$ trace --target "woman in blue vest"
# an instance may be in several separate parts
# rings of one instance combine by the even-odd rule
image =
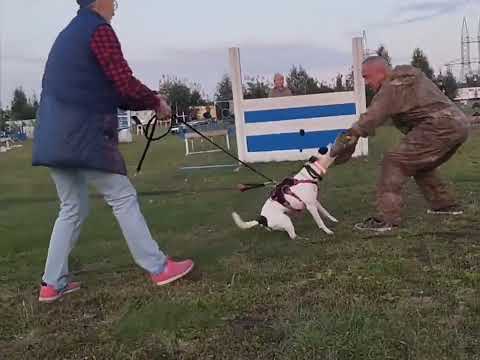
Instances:
[[[119,42],[110,24],[117,6],[116,0],[76,0],[80,7],[76,16],[58,36],[49,54],[42,83],[42,91],[33,151],[33,166],[48,166],[61,203],[59,214],[53,229],[40,291],[39,302],[52,302],[66,294],[80,289],[80,283],[70,281],[68,262],[69,255],[79,237],[81,226],[88,214],[88,185],[92,184],[112,208],[136,263],[150,274],[153,284],[164,285],[182,277],[191,271],[194,263],[190,260],[176,262],[165,256],[152,238],[150,231],[140,210],[136,192],[126,175],[126,166],[118,147],[117,108],[136,110],[154,109],[161,118],[171,116],[171,110],[164,98],[159,97],[135,78],[123,56]]]

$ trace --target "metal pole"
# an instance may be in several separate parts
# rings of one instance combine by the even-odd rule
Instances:
[[[4,13],[3,8],[3,3],[4,2],[0,1],[0,110],[3,110],[2,101],[3,79],[2,74],[3,76],[3,68],[2,66],[3,60],[3,18],[2,14]],[[3,121],[3,111],[1,111],[0,114],[0,123],[2,119]]]
[[[366,101],[365,82],[362,76],[362,63],[366,56],[365,49],[364,38],[360,37],[357,37],[352,40],[353,65],[354,81],[354,91],[357,103],[358,113],[361,114],[366,111]],[[360,155],[368,156],[368,139],[361,139],[359,142],[359,147]]]
[[[0,0],[0,131],[2,130],[1,126],[2,127],[4,123],[4,116],[3,95],[3,18],[2,14],[4,14],[3,4],[4,3]]]

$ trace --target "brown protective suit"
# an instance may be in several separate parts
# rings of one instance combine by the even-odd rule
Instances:
[[[352,127],[354,132],[364,137],[374,135],[375,129],[389,118],[393,119],[395,126],[406,135],[395,149],[386,153],[384,157],[379,181],[377,185],[377,209],[379,219],[396,226],[401,223],[402,195],[402,188],[410,177],[414,177],[415,181],[433,209],[439,209],[450,206],[456,205],[455,199],[438,176],[436,168],[449,159],[468,138],[468,122],[466,116],[421,71],[411,66],[404,65],[396,67],[373,99],[369,108]]]

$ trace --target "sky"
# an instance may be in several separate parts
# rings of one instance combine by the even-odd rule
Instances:
[[[243,75],[271,77],[276,72],[287,73],[292,65],[302,65],[310,74],[328,82],[339,72],[347,73],[352,61],[351,49],[352,39],[366,31],[368,48],[375,49],[380,44],[386,45],[394,64],[409,63],[414,47],[419,47],[425,52],[436,72],[446,63],[460,58],[460,41],[462,18],[467,17],[470,33],[476,37],[479,28],[480,0],[343,0],[335,1],[313,0],[247,0],[237,1],[205,0],[201,1],[119,0],[119,7],[112,24],[120,39],[125,56],[137,77],[150,87],[156,89],[162,76],[173,76],[200,84],[206,96],[212,97],[217,83],[228,71],[228,47],[240,47]],[[75,0],[0,0],[0,82],[1,104],[9,105],[15,87],[22,86],[29,96],[41,93],[41,78],[48,53],[57,35],[75,15],[78,7]],[[477,47],[472,45],[472,57],[478,57]]]

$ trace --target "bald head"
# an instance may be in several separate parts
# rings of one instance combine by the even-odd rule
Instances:
[[[362,64],[362,75],[365,80],[367,86],[371,88],[376,92],[380,89],[383,83],[390,73],[391,71],[391,67],[383,57],[379,56],[371,56],[364,60]]]
[[[383,67],[388,68],[390,67],[384,57],[380,56],[369,56],[371,57],[367,57],[362,63],[362,65],[371,65]]]

